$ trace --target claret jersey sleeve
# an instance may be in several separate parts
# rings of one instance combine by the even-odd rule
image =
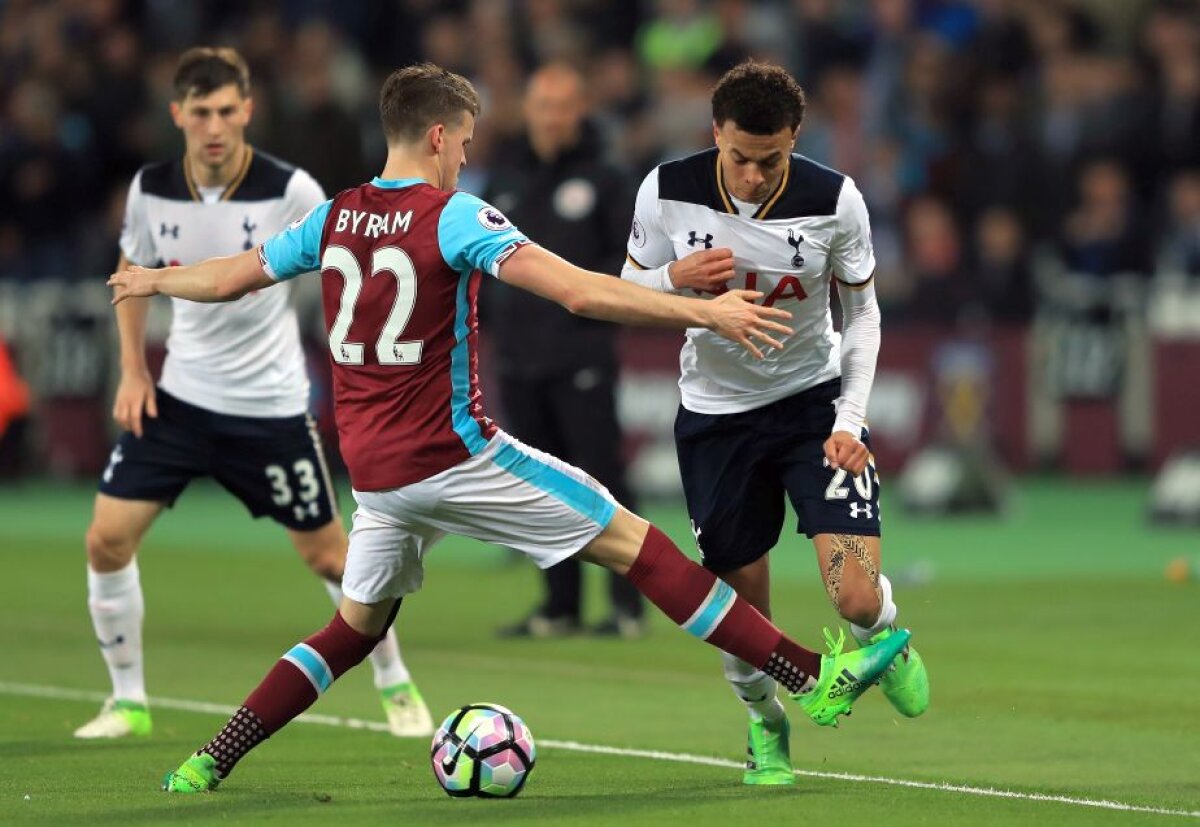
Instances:
[[[285,195],[285,203],[288,214],[287,220],[291,222],[306,215],[312,210],[326,200],[325,192],[319,183],[307,172],[301,169],[296,169],[288,183]]]
[[[531,241],[497,209],[481,199],[466,192],[456,192],[448,201],[440,216],[437,235],[439,246],[444,260],[455,272],[468,272],[476,269],[498,277],[501,264],[514,252]]]
[[[862,195],[852,180],[846,177],[837,205],[837,229],[831,241],[829,256],[834,277],[846,284],[854,286],[867,282],[873,275],[875,264],[868,212]]]
[[[320,249],[323,227],[331,209],[332,201],[326,200],[309,210],[307,214],[293,222],[284,230],[266,241],[259,247],[259,260],[267,275],[277,281],[288,280],[301,274],[320,270]]]

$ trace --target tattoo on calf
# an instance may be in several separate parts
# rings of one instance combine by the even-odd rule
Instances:
[[[838,535],[832,535],[833,549],[826,578],[826,587],[834,606],[838,607],[838,600],[847,554],[856,560],[871,584],[877,598],[882,602],[882,590],[880,584],[880,572],[863,537],[855,535]]]
[[[825,586],[829,597],[836,610],[839,604],[839,597],[845,561],[845,552],[836,547],[838,539],[835,537],[835,548],[831,555],[828,568],[825,572]]]

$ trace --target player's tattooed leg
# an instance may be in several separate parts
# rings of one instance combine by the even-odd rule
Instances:
[[[831,536],[832,546],[829,570],[826,575],[826,588],[835,607],[841,609],[838,598],[844,573],[846,559],[850,557],[857,561],[859,566],[867,577],[878,601],[882,605],[883,597],[879,568],[871,554],[865,538],[857,535],[836,534]]]
[[[830,556],[829,566],[824,572],[824,583],[829,597],[835,609],[839,609],[839,599],[846,555],[844,551],[837,543],[838,537],[834,536],[834,548]]]

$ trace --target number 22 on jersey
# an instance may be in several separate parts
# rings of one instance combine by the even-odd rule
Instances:
[[[413,313],[417,297],[417,275],[412,259],[402,248],[391,246],[374,250],[372,257],[371,278],[390,272],[396,281],[396,297],[375,344],[376,357],[380,365],[414,365],[420,363],[423,345],[421,340],[399,340]],[[347,341],[364,278],[359,262],[350,250],[343,246],[331,245],[325,250],[321,263],[322,272],[333,269],[343,277],[343,285],[338,312],[329,333],[329,344],[333,360],[342,365],[364,365],[365,344]]]

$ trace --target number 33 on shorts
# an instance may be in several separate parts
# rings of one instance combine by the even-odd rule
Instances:
[[[851,487],[844,484],[848,475],[845,469],[835,469],[825,492],[825,499],[830,502],[847,501],[850,517],[855,518],[865,518],[869,520],[876,517],[878,476],[874,464],[874,458],[871,456],[864,471],[859,475],[852,477],[854,493],[859,496],[852,497]],[[823,459],[823,466],[829,467],[829,459]]]
[[[264,472],[271,488],[272,503],[279,508],[286,508],[290,506],[296,520],[320,516],[321,510],[318,498],[321,493],[321,485],[313,461],[307,458],[302,458],[291,464],[291,476],[282,464],[271,464],[265,467]]]

